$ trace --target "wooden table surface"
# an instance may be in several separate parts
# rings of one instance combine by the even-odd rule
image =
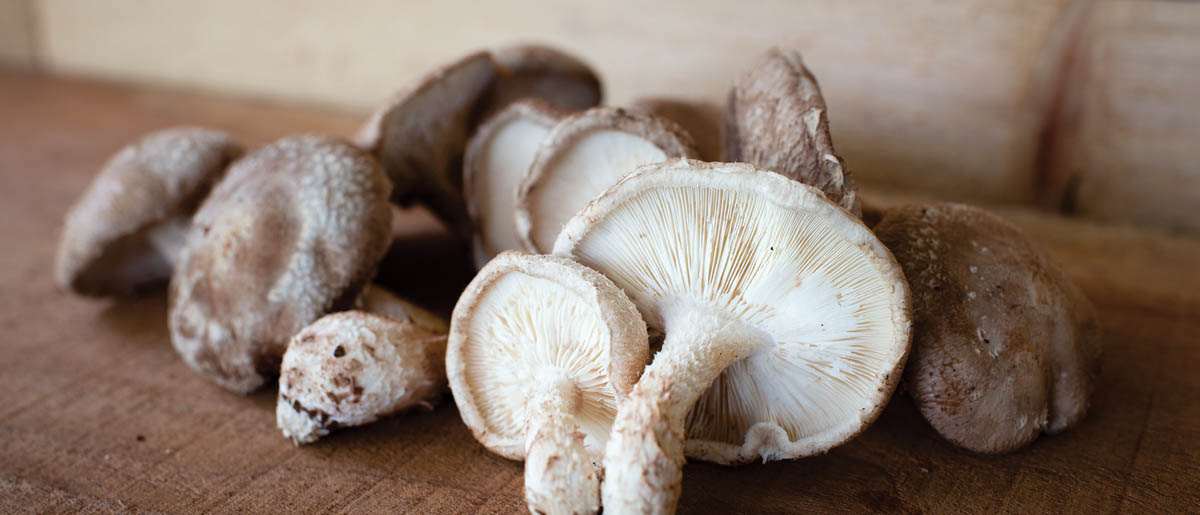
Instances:
[[[64,213],[108,154],[147,131],[179,123],[225,127],[251,145],[305,130],[351,135],[359,116],[12,72],[0,72],[0,329],[0,512],[151,511],[178,512],[464,512],[517,513],[523,511],[521,465],[487,453],[468,433],[448,396],[434,411],[407,413],[366,427],[344,430],[311,446],[296,449],[275,427],[273,388],[242,398],[219,389],[185,367],[168,342],[163,294],[122,302],[82,299],[55,290],[50,267]],[[1003,212],[1049,249],[1097,305],[1106,334],[1102,375],[1088,416],[1078,428],[1005,456],[978,456],[957,450],[936,437],[904,395],[897,396],[876,424],[857,439],[825,455],[803,460],[727,468],[699,462],[686,466],[681,513],[822,513],[1200,512],[1200,239],[1052,218],[1023,210]],[[471,272],[463,253],[422,210],[410,210],[398,221],[400,236],[380,274],[381,283],[446,313]]]

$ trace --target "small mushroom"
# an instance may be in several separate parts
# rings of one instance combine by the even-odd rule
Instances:
[[[860,211],[858,195],[851,175],[833,149],[825,103],[816,80],[803,64],[800,56],[796,51],[773,48],[760,63],[737,80],[729,95],[723,135],[726,161],[746,162],[818,188],[828,199],[858,216]]]
[[[721,161],[721,133],[724,113],[721,107],[710,102],[681,100],[668,98],[647,98],[634,101],[629,110],[639,111],[668,119],[680,125],[695,141],[699,159],[712,162]]]
[[[480,268],[500,251],[517,249],[522,246],[517,238],[514,213],[518,186],[532,163],[537,150],[554,125],[566,116],[565,112],[545,102],[534,99],[525,99],[514,103],[491,118],[474,133],[466,149],[463,172],[464,194],[474,230],[473,251],[476,267]]]
[[[370,279],[390,240],[391,209],[387,199],[391,187],[375,159],[343,141],[311,134],[281,139],[238,160],[198,210],[172,277],[168,296],[169,326],[172,343],[188,365],[225,388],[242,394],[256,389],[277,372],[288,341],[298,331],[325,313],[348,308]]]
[[[953,444],[980,453],[1010,452],[1029,443],[1044,432],[1052,434],[1066,430],[1084,417],[1097,372],[1100,337],[1096,315],[1089,301],[1052,260],[1028,241],[1018,229],[984,210],[959,204],[924,204],[888,209],[874,231],[893,252],[909,279],[913,296],[915,334],[912,355],[904,377],[907,388],[925,418],[937,432]]]
[[[393,186],[392,196],[394,201],[405,203],[415,200],[423,201],[456,231],[465,235],[469,227],[461,193],[461,170],[463,153],[473,121],[473,113],[496,79],[497,66],[488,52],[476,52],[437,69],[397,93],[392,101],[374,113],[359,131],[355,143],[377,155]]]
[[[518,190],[516,218],[517,234],[525,251],[548,253],[564,223],[589,201],[610,187],[641,164],[658,162],[675,157],[692,157],[696,155],[691,137],[674,122],[648,114],[609,107],[600,107],[570,116],[555,126],[538,151]]]
[[[582,110],[599,105],[602,99],[602,87],[599,79],[593,70],[581,60],[564,52],[543,45],[521,44],[498,49],[492,53],[499,70],[498,80],[484,104],[484,110],[488,113],[501,110],[513,102],[526,98],[540,99],[565,110]]]
[[[411,322],[359,311],[347,311],[324,316],[293,336],[283,357],[276,413],[278,428],[296,445],[312,443],[337,428],[367,424],[385,416],[418,406],[429,408],[444,394],[446,384],[444,364],[446,333],[433,331]]]
[[[908,289],[900,269],[889,252],[861,222],[810,187],[749,165],[675,160],[644,166],[593,201],[568,222],[555,244],[555,255],[569,256],[607,276],[631,298],[652,330],[665,334],[664,344],[618,412],[606,450],[603,506],[615,513],[664,513],[673,511],[679,496],[685,449],[688,456],[724,464],[787,459],[822,453],[858,434],[879,415],[897,384],[909,345]]]
[[[467,288],[454,309],[446,360],[450,385],[461,415],[477,440],[493,452],[514,460],[525,460],[525,495],[532,513],[595,513],[599,508],[599,473],[592,463],[600,460],[619,398],[628,393],[648,359],[647,328],[632,303],[612,282],[597,272],[567,259],[506,251],[487,264]]]
[[[84,194],[68,212],[55,262],[55,277],[60,288],[91,296],[128,295],[155,285],[164,285],[169,277],[192,214],[230,162],[243,152],[240,146],[227,132],[202,128],[178,127],[156,131],[125,147],[110,158]]]

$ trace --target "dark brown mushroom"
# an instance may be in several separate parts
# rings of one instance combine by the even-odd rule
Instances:
[[[1020,448],[1044,433],[1059,433],[1083,419],[1096,376],[1099,352],[1099,331],[1096,315],[1089,301],[1059,267],[1012,225],[983,210],[959,204],[924,204],[888,209],[874,230],[900,263],[911,285],[914,313],[914,343],[905,376],[908,389],[924,417],[947,441],[979,453],[1002,453]]]
[[[256,389],[279,370],[280,359],[291,336],[325,313],[348,308],[371,278],[389,243],[391,222],[390,185],[376,161],[350,144],[328,137],[309,135],[285,138],[260,149],[237,161],[197,212],[169,288],[169,327],[173,345],[189,366],[225,388],[242,394]]]

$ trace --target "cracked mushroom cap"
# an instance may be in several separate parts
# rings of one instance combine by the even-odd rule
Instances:
[[[461,194],[461,168],[463,154],[477,107],[494,83],[498,67],[488,52],[476,52],[435,70],[398,92],[389,103],[375,112],[359,131],[355,139],[357,145],[375,154],[393,185],[392,200],[404,203],[417,199],[428,203],[435,213],[455,229],[465,234],[468,224]]]
[[[188,127],[176,127],[153,132],[122,149],[107,162],[84,194],[68,212],[55,262],[56,281],[60,288],[85,295],[128,295],[155,284],[166,284],[192,214],[231,161],[242,153],[242,148],[229,134],[217,130]]]
[[[309,135],[283,138],[238,160],[197,212],[171,281],[168,300],[171,341],[189,366],[223,387],[242,394],[256,389],[275,373],[290,337],[326,312],[347,308],[370,279],[390,240],[391,209],[387,199],[391,187],[374,159],[353,146],[333,138]]]
[[[629,300],[605,276],[567,259],[510,251],[500,254],[481,270],[460,298],[453,313],[446,360],[450,385],[463,419],[478,441],[495,453],[516,461],[526,458],[526,401],[543,382],[537,378],[564,374],[573,381],[577,394],[575,418],[584,437],[585,446],[595,457],[602,453],[619,397],[631,390],[649,357],[645,325]]]
[[[723,133],[725,161],[747,162],[817,188],[830,200],[858,216],[860,212],[858,193],[849,172],[833,149],[826,106],[816,80],[795,51],[773,48],[757,66],[739,77],[729,95]]]
[[[515,218],[517,189],[533,161],[536,152],[551,130],[567,113],[552,105],[536,99],[526,99],[514,103],[492,117],[474,133],[468,145],[464,160],[464,194],[474,230],[473,253],[476,267],[480,268],[497,254],[505,250],[519,249],[521,244],[517,237]]]
[[[648,114],[610,107],[600,107],[570,116],[554,127],[538,151],[518,190],[516,219],[517,233],[525,251],[548,253],[563,225],[590,200],[597,196],[642,164],[659,162],[673,157],[692,157],[696,155],[691,137],[674,122]]]
[[[912,355],[905,373],[907,388],[922,413],[936,431],[955,445],[980,453],[999,453],[1018,449],[1045,433],[1059,433],[1075,424],[1085,416],[1097,371],[1099,352],[1099,328],[1092,305],[1057,265],[1010,224],[981,209],[957,204],[909,205],[888,210],[874,230],[895,255],[909,279],[913,296],[915,334]]]
[[[630,296],[650,327],[665,334],[663,346],[619,410],[605,456],[604,506],[619,512],[671,511],[678,499],[685,448],[688,456],[724,464],[797,458],[823,452],[858,434],[878,416],[896,385],[909,345],[908,290],[901,271],[889,252],[857,218],[830,202],[816,189],[749,165],[676,160],[642,167],[596,199],[569,221],[555,245],[555,255],[570,256],[607,276]]]
[[[298,445],[311,443],[337,428],[367,424],[385,416],[418,406],[430,408],[445,391],[444,364],[446,333],[429,330],[411,322],[359,311],[350,311],[326,315],[302,330],[293,337],[283,358],[276,412],[278,425],[285,436]]]
[[[485,110],[489,112],[502,109],[513,102],[526,98],[537,98],[567,110],[583,110],[599,105],[602,99],[602,86],[596,73],[583,60],[556,49],[536,44],[520,44],[502,48],[491,52],[499,70],[498,79],[490,95],[485,101]]]

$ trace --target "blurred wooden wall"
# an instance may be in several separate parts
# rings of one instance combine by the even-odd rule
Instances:
[[[395,88],[441,62],[477,48],[517,41],[542,41],[587,58],[603,75],[610,103],[625,103],[639,96],[666,95],[721,102],[733,77],[773,44],[799,49],[827,95],[835,143],[856,175],[867,185],[960,200],[1033,204],[1093,216],[1200,231],[1200,151],[1200,4],[1163,1],[1014,0],[914,1],[765,0],[648,2],[644,0],[485,2],[282,0],[171,2],[147,0],[0,0],[3,13],[13,6],[28,11],[29,37],[0,39],[0,48],[25,40],[27,59],[52,72],[168,84],[284,100],[322,103],[365,110],[382,101]]]

